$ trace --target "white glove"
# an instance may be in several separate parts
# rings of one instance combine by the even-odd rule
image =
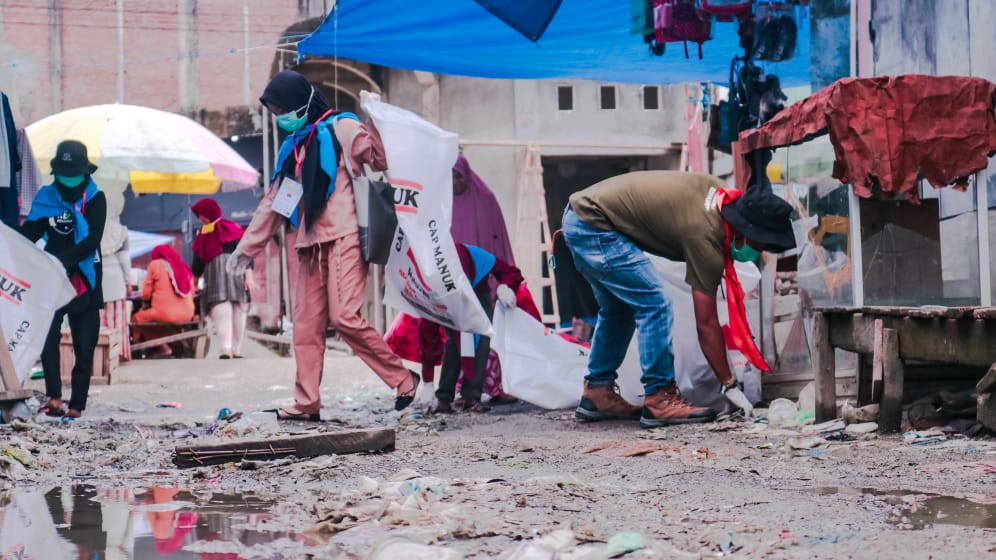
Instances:
[[[254,260],[253,258],[243,254],[236,249],[230,256],[228,261],[226,264],[226,272],[232,276],[242,276],[248,267],[252,264]]]
[[[427,382],[423,381],[420,386],[413,402],[411,406],[416,410],[424,410],[430,408],[434,403],[434,393],[435,391],[433,382]]]
[[[741,390],[737,387],[733,387],[725,390],[723,394],[728,401],[736,407],[742,409],[747,417],[753,417],[753,406],[749,401]]]
[[[497,287],[497,296],[498,300],[505,308],[512,309],[517,306],[517,299],[515,294],[509,286],[502,284]]]

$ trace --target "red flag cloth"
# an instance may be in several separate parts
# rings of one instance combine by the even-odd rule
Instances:
[[[739,281],[733,260],[727,250],[724,254],[724,276],[728,308],[729,328],[724,330],[727,346],[738,350],[754,365],[763,371],[770,373],[771,369],[755,344],[746,315],[744,303],[744,291]],[[744,194],[744,191],[729,189],[718,189],[717,205],[720,212],[724,205],[734,201]],[[733,240],[733,231],[729,224],[724,222],[725,230],[725,242],[724,247],[729,247]]]
[[[980,78],[955,76],[902,75],[873,78],[844,78],[782,111],[760,128],[743,132],[739,140],[741,158],[756,149],[781,147],[800,143],[827,132],[835,150],[834,178],[852,185],[859,196],[870,197],[876,182],[884,195],[894,197],[906,193],[911,201],[918,201],[917,179],[920,172],[935,188],[951,185],[966,187],[968,176],[987,167],[989,157],[996,152],[996,84]],[[737,173],[737,187],[744,191],[750,182],[750,168],[747,173]]]

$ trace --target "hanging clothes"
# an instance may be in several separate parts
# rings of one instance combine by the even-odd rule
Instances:
[[[2,103],[0,119],[0,221],[10,227],[17,229],[20,221],[19,202],[19,193],[17,187],[16,174],[21,168],[15,125],[13,119],[7,96],[0,91],[0,99]]]

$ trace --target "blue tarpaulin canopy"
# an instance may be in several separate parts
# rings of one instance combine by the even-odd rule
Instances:
[[[682,43],[669,43],[664,56],[651,56],[641,37],[630,33],[630,3],[617,0],[563,0],[544,34],[534,43],[473,0],[337,0],[335,9],[318,29],[297,46],[301,54],[351,59],[388,67],[464,76],[516,79],[556,78],[582,78],[602,81],[657,84],[691,82],[728,83],[731,58],[743,54],[734,23],[713,22],[713,39],[703,44],[704,60],[697,59],[697,45],[689,45],[690,58],[686,60]],[[798,7],[798,35],[794,58],[780,63],[758,62],[766,71],[780,77],[784,88],[810,84],[810,18]]]

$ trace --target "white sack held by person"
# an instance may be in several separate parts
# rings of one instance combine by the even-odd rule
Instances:
[[[502,384],[504,392],[541,407],[551,409],[576,407],[579,401],[578,388],[582,386],[588,371],[589,349],[565,340],[523,311],[497,308],[495,312],[495,337],[491,343],[503,362]],[[698,406],[707,406],[717,411],[726,411],[728,402],[720,392],[720,385],[699,346],[693,315],[691,289],[684,281],[686,264],[648,255],[657,272],[675,315],[675,322],[671,331],[677,382],[683,395]],[[618,382],[621,394],[630,402],[642,402],[643,392],[637,340],[634,336],[619,372]],[[754,264],[737,262],[737,272],[746,293],[752,291],[760,281],[760,273]],[[739,377],[748,367],[746,358],[737,350],[728,350],[727,355],[733,370]],[[717,302],[721,320],[725,324],[726,298],[720,292]],[[751,404],[744,399],[742,407],[748,411]]]
[[[40,249],[18,232],[0,223],[0,325],[4,338],[3,342],[11,354],[18,380],[22,383],[40,355],[55,312],[72,300],[76,292],[69,280],[61,263],[52,255]]]
[[[411,112],[380,101],[377,95],[364,91],[361,96],[363,109],[372,119],[383,141],[392,185],[395,190],[395,204],[399,225],[385,271],[386,276],[385,303],[408,314],[427,319],[456,331],[493,336],[491,325],[463,271],[450,230],[452,211],[452,168],[458,153],[458,136],[424,120]]]

